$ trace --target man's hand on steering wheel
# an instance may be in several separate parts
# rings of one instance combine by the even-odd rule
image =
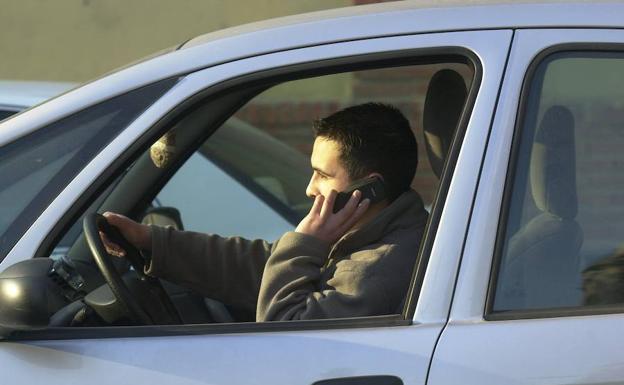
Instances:
[[[151,232],[149,227],[135,222],[128,218],[110,213],[106,217],[96,213],[92,213],[85,216],[83,220],[83,227],[86,240],[98,268],[113,294],[125,310],[130,319],[139,324],[153,324],[161,322],[177,324],[181,323],[181,319],[173,303],[158,278],[147,276],[144,272],[144,261],[139,252],[140,247],[151,249]],[[144,283],[154,298],[158,300],[166,315],[159,311],[149,314],[136,297],[129,289],[111,259],[113,254],[122,255],[129,260],[140,282]]]
[[[151,230],[149,226],[138,223],[127,217],[122,215],[110,212],[105,212],[103,215],[108,223],[116,228],[127,241],[138,250],[151,251]],[[105,247],[107,252],[112,255],[118,257],[122,257],[126,256],[126,251],[119,245],[113,242],[104,232],[100,231],[99,234]]]

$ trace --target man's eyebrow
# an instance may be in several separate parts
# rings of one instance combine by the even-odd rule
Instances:
[[[317,167],[314,167],[313,165],[312,169],[317,172],[327,176],[333,176],[330,173],[323,170]]]

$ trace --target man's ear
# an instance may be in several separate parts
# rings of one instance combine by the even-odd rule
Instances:
[[[383,176],[379,173],[375,172],[371,173],[370,173],[364,178],[370,178],[377,177],[381,179],[383,182],[384,180]]]

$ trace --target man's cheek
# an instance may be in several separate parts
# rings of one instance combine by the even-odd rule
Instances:
[[[321,191],[322,191],[322,195],[326,198],[328,197],[332,190],[334,190],[338,191],[334,183],[327,183],[323,185]]]

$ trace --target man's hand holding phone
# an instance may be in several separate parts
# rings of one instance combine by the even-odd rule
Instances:
[[[324,197],[320,194],[315,197],[314,203],[309,213],[299,224],[295,230],[297,232],[310,235],[330,244],[334,243],[353,227],[366,211],[370,204],[370,199],[364,199],[361,203],[360,200],[362,193],[358,190],[354,191],[348,201],[343,208],[335,213],[333,211],[335,201],[337,196],[337,192],[332,190],[328,196]]]

